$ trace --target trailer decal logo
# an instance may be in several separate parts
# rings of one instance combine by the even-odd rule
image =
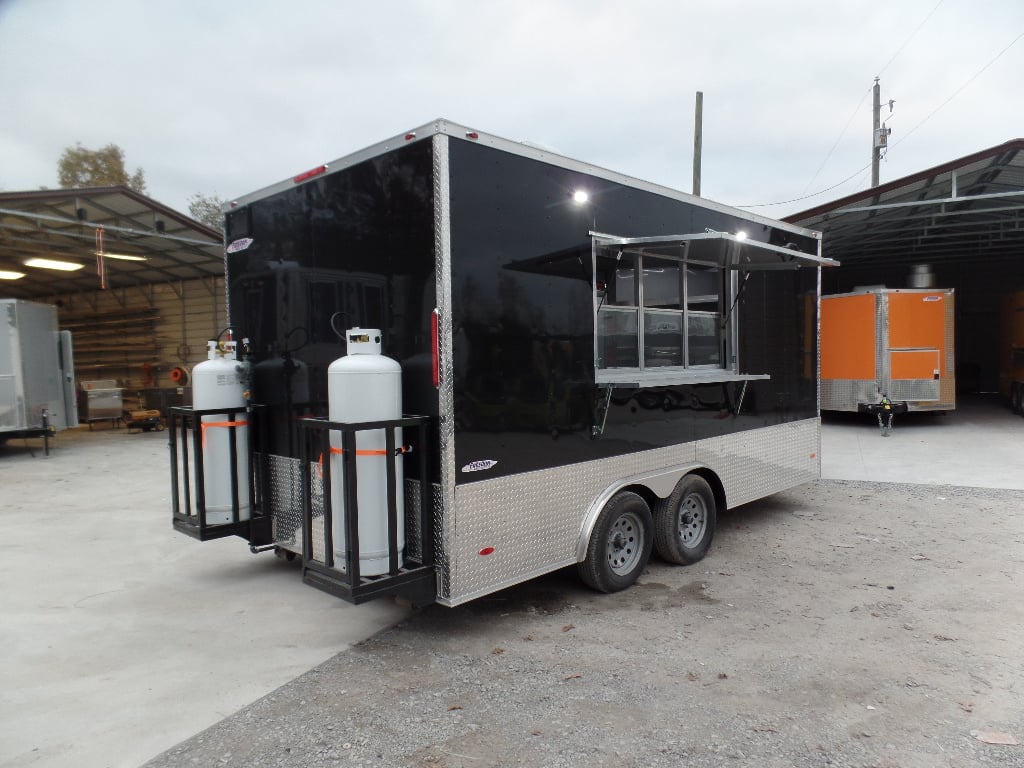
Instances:
[[[253,242],[253,238],[242,238],[232,242],[227,246],[226,251],[228,253],[235,253],[247,249]]]
[[[462,472],[473,472],[485,470],[492,468],[498,463],[494,460],[477,460],[479,461],[474,461],[462,467]]]

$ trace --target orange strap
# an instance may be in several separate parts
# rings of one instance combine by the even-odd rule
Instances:
[[[244,420],[239,421],[207,422],[202,423],[201,428],[201,434],[203,447],[206,448],[206,432],[207,428],[216,428],[231,427],[246,426],[248,422]]]
[[[366,449],[364,450],[356,450],[356,456],[385,455],[387,453],[385,449]],[[344,450],[341,448],[332,446],[329,451],[333,454],[343,454]]]
[[[356,449],[356,456],[383,456],[387,455],[386,449],[364,449],[362,450]],[[396,449],[396,453],[402,454],[413,451],[411,446],[402,446]],[[331,446],[330,453],[340,455],[344,453],[344,448]],[[318,459],[318,473],[322,478],[323,456],[322,452]]]

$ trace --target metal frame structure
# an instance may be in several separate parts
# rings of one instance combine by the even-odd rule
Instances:
[[[222,234],[128,187],[94,187],[77,189],[0,192],[0,269],[24,273],[21,279],[0,281],[2,294],[20,298],[52,297],[99,289],[101,284],[96,254],[99,232],[106,252],[140,257],[139,262],[106,258],[103,265],[106,287],[110,289],[222,276],[224,268]],[[62,272],[25,266],[24,261],[39,256],[82,264],[84,268],[71,272]]]
[[[821,231],[829,254],[846,265],[871,268],[922,263],[939,264],[967,259],[981,259],[1002,263],[1018,262],[1024,249],[1024,139],[1019,138],[784,218],[788,221]]]

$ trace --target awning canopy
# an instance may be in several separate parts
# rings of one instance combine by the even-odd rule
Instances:
[[[40,299],[102,288],[97,252],[102,249],[107,289],[119,288],[224,275],[222,234],[129,188],[118,186],[0,193],[0,276],[0,297]],[[81,267],[68,271],[32,265],[33,258]]]
[[[618,248],[626,253],[633,253],[680,261],[685,260],[725,269],[756,271],[824,266],[838,266],[838,261],[798,250],[795,244],[782,246],[740,237],[728,232],[711,231],[703,233],[667,236],[628,238],[594,232],[589,233],[602,246]]]
[[[822,232],[824,254],[845,264],[902,266],[926,262],[932,264],[973,259],[995,262],[1020,261],[1024,255],[1024,139],[1017,139],[785,218],[789,222]]]

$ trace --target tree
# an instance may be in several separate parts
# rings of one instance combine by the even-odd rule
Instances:
[[[140,193],[145,193],[146,187],[143,168],[138,168],[130,176],[125,167],[123,150],[117,144],[110,144],[98,150],[91,150],[78,143],[73,147],[69,147],[64,150],[58,162],[58,177],[61,187],[68,188],[124,185]]]
[[[222,210],[227,201],[216,195],[204,195],[199,192],[189,197],[189,213],[192,218],[212,228],[219,230],[223,229],[223,215]]]

